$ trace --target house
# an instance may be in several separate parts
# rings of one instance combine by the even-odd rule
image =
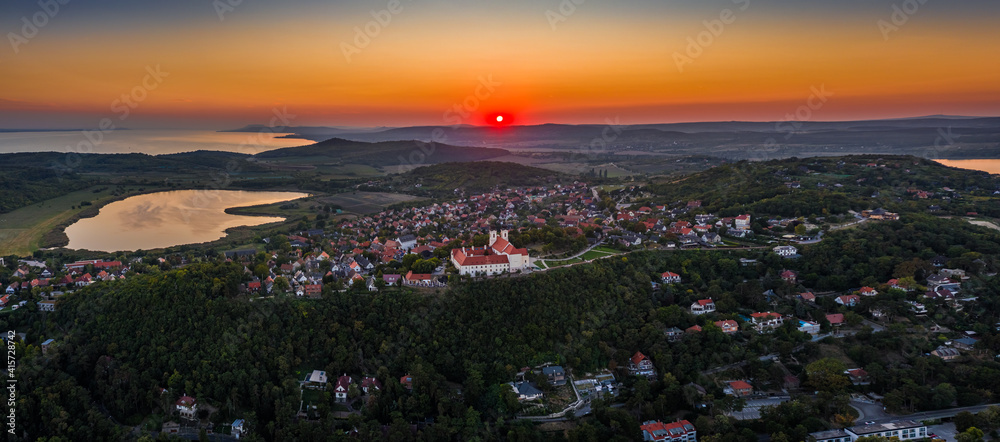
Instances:
[[[819,334],[820,330],[820,325],[816,322],[804,320],[798,320],[799,325],[797,328],[798,331],[810,334],[811,335],[815,335]]]
[[[644,376],[651,379],[655,379],[656,375],[655,369],[651,360],[641,352],[637,351],[629,361],[627,365],[627,370],[630,375],[635,376]]]
[[[311,389],[320,390],[325,390],[327,386],[328,379],[325,371],[313,370],[309,375],[303,383],[303,387]]]
[[[416,238],[413,234],[408,234],[397,238],[396,241],[399,245],[399,249],[408,250],[416,247]]]
[[[721,237],[717,233],[711,232],[703,234],[701,240],[706,244],[717,244],[722,243]]]
[[[790,257],[794,256],[798,254],[798,249],[793,246],[778,246],[772,249],[777,254],[782,257]]]
[[[956,349],[968,351],[972,351],[978,339],[968,337],[952,340],[952,344]]]
[[[822,442],[852,442],[851,436],[843,429],[834,429],[832,430],[810,433],[809,441]]]
[[[547,377],[549,384],[557,386],[566,384],[566,378],[564,370],[561,366],[548,366],[542,368],[542,373]]]
[[[245,425],[245,421],[242,419],[236,419],[231,425],[231,435],[238,440],[242,436],[247,433]]]
[[[361,388],[364,393],[367,394],[381,390],[382,386],[380,382],[376,378],[372,377],[364,377],[361,383]]]
[[[695,326],[690,327],[685,330],[685,333],[697,333],[703,331],[702,327],[698,325],[693,325]]]
[[[750,395],[753,393],[753,389],[752,385],[744,381],[740,380],[734,381],[729,381],[726,388],[724,390],[725,394],[740,397],[745,397]]]
[[[815,303],[816,295],[811,292],[803,292],[798,295],[799,299],[806,302],[811,302]]]
[[[681,283],[681,275],[668,271],[661,274],[661,280],[666,284]]]
[[[684,331],[676,327],[671,327],[664,331],[665,336],[667,337],[669,341],[675,341],[680,339],[684,335]]]
[[[409,374],[402,376],[400,379],[400,384],[401,384],[408,390],[412,390],[413,388],[413,377]]]
[[[695,442],[697,439],[697,433],[695,427],[687,420],[681,420],[673,423],[664,423],[660,421],[646,421],[640,427],[643,437],[643,441],[670,442]]]
[[[838,326],[843,325],[844,321],[844,315],[840,313],[835,314],[826,314],[826,318],[829,323],[834,326]]]
[[[511,383],[512,389],[517,396],[519,401],[529,401],[541,398],[543,395],[542,391],[541,391],[529,382],[518,382],[516,383]]]
[[[751,314],[751,320],[758,332],[763,332],[767,330],[772,330],[779,327],[783,324],[783,319],[780,314],[773,312],[759,312]]]
[[[870,424],[851,427],[845,429],[853,441],[863,437],[868,437],[872,438],[881,436],[887,439],[906,440],[926,439],[928,434],[926,425],[920,422],[909,420],[904,420],[879,424]]]
[[[182,419],[192,420],[196,419],[197,409],[197,403],[196,399],[186,395],[184,395],[175,402],[176,409]]]
[[[798,275],[797,272],[790,270],[785,270],[780,273],[780,278],[786,282],[792,284],[796,284]]]
[[[338,378],[334,389],[336,402],[347,402],[349,389],[351,384],[351,378],[345,374]]]
[[[51,338],[41,343],[41,347],[42,353],[43,355],[47,354],[49,350],[53,345],[55,341]]]
[[[939,348],[931,352],[932,355],[940,358],[945,361],[951,361],[959,357],[960,355],[959,351],[953,348],[939,347]]]
[[[410,286],[429,286],[433,284],[433,276],[430,274],[417,274],[411,271],[410,270],[403,279],[403,284]]]
[[[714,324],[720,328],[721,328],[724,333],[729,334],[733,334],[738,332],[739,328],[738,323],[734,320],[725,320],[721,321],[716,321]]]
[[[716,305],[712,299],[702,299],[695,302],[691,304],[690,309],[691,313],[697,315],[711,313],[716,311]]]
[[[944,256],[939,255],[932,258],[931,263],[934,267],[944,267],[946,264],[947,266],[948,258]]]
[[[17,283],[13,283],[9,285],[8,285],[5,291],[6,294],[11,295],[15,294],[17,290]]]
[[[863,296],[874,296],[878,295],[878,294],[877,290],[871,287],[869,287],[865,286],[860,289],[860,294]]]
[[[394,286],[398,284],[402,276],[398,274],[383,274],[382,278],[386,286]]]
[[[845,370],[844,374],[848,375],[851,382],[855,385],[865,385],[869,384],[869,377],[868,373],[864,370],[860,368],[851,369]]]
[[[836,298],[835,301],[836,303],[844,306],[851,307],[856,306],[860,301],[860,297],[857,295],[843,295]]]
[[[906,301],[906,303],[910,305],[910,310],[917,315],[926,315],[927,313],[926,307],[922,304],[918,302],[914,301]]]

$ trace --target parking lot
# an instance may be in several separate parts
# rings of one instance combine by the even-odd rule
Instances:
[[[947,441],[952,442],[956,441],[956,437],[957,431],[953,422],[943,423],[944,424],[928,426],[928,434],[936,434],[938,439],[942,439]]]

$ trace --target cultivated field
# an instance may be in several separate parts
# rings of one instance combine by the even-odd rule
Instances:
[[[43,236],[54,228],[90,206],[79,207],[84,200],[96,205],[112,198],[110,189],[105,188],[101,192],[94,193],[95,188],[75,192],[25,207],[6,214],[0,214],[0,255],[12,255],[27,256],[40,247]]]
[[[349,212],[359,214],[364,214],[377,212],[390,205],[402,202],[410,201],[420,199],[417,197],[403,194],[378,192],[353,192],[349,193],[338,194],[319,199],[318,202],[326,204],[335,204],[341,206],[344,212]]]

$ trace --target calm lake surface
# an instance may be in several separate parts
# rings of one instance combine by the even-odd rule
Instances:
[[[993,174],[1000,174],[1000,159],[983,159],[961,160],[945,160],[939,159],[934,161],[950,167],[955,167],[965,169],[984,171]]]
[[[263,151],[286,147],[292,147],[313,144],[312,140],[277,138],[287,134],[266,132],[261,133],[255,132],[238,133],[234,132],[218,132],[206,130],[112,130],[104,133],[103,139],[99,139],[90,152],[86,151],[92,144],[81,131],[24,132],[8,132],[0,133],[0,153],[53,151],[58,152],[95,153],[144,153],[152,155],[168,154],[201,150],[213,150],[255,154]],[[80,142],[84,144],[80,150]]]
[[[262,192],[207,190],[182,190],[139,195],[111,203],[101,208],[98,216],[80,220],[64,230],[70,241],[67,248],[110,252],[121,251],[144,250],[213,241],[226,236],[225,229],[241,226],[253,226],[285,220],[279,217],[268,217],[233,215],[223,212],[228,208],[273,203],[301,198],[309,194],[292,192]]]

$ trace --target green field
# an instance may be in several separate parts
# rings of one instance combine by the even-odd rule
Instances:
[[[81,202],[89,201],[96,205],[113,199],[112,190],[105,186],[101,192],[94,193],[95,188],[75,192],[28,206],[5,214],[0,215],[0,255],[7,255],[14,254],[22,256],[27,256],[40,247],[45,234],[90,206],[80,207]]]
[[[318,202],[326,204],[335,204],[341,206],[344,212],[360,214],[365,214],[377,212],[390,205],[402,202],[412,201],[420,198],[414,196],[403,194],[379,192],[352,192],[350,193],[342,193],[319,199]]]
[[[609,252],[593,249],[583,254],[581,257],[584,260],[591,260],[604,257],[611,256],[619,252]]]

